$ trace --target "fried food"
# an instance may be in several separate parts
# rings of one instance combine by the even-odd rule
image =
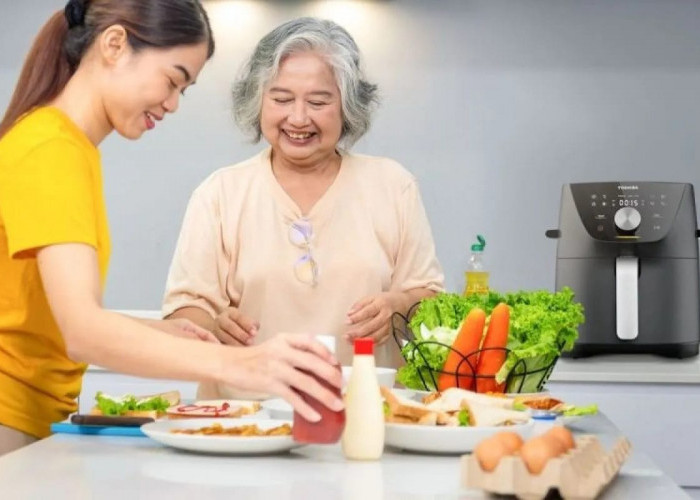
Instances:
[[[515,398],[515,402],[526,406],[532,409],[541,410],[555,410],[563,405],[562,401],[551,397],[545,396],[540,397],[519,397]]]
[[[219,436],[248,437],[277,436],[291,435],[292,429],[290,425],[286,424],[268,429],[261,429],[256,424],[231,427],[224,427],[220,424],[212,424],[214,425],[193,429],[173,429],[169,432],[177,434],[196,435]]]

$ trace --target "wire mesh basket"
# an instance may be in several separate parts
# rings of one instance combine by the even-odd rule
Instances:
[[[478,391],[482,388],[500,385],[495,383],[495,374],[477,374],[477,362],[480,355],[487,351],[504,351],[506,359],[511,350],[504,348],[482,348],[469,353],[462,353],[450,345],[434,340],[418,340],[410,325],[410,320],[420,303],[413,305],[405,316],[398,312],[393,314],[391,320],[392,335],[397,344],[406,363],[411,364],[418,374],[422,387],[409,387],[413,389],[432,391],[437,390],[439,379],[447,377],[454,378],[454,384],[448,378],[449,386]],[[540,392],[549,378],[558,359],[558,355],[544,361],[539,358],[519,359],[510,370],[506,377],[503,387],[510,393]],[[460,360],[453,371],[443,371],[443,366],[431,366],[429,348],[439,346],[448,350],[448,356],[455,352]]]

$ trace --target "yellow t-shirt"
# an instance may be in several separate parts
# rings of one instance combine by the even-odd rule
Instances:
[[[47,302],[36,260],[37,250],[48,245],[64,243],[85,243],[97,250],[101,277],[104,283],[110,250],[109,233],[102,187],[102,176],[99,152],[80,129],[62,112],[52,107],[42,107],[27,113],[0,141],[0,424],[40,437],[48,436],[50,423],[64,419],[78,408],[75,399],[79,394],[85,366],[68,358],[63,339]]]

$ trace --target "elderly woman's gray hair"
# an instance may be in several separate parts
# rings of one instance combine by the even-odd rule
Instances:
[[[282,61],[288,54],[310,51],[315,51],[323,55],[334,72],[340,92],[343,124],[339,145],[349,148],[369,129],[372,113],[377,103],[377,86],[366,81],[360,68],[360,56],[358,47],[348,32],[333,21],[304,17],[287,22],[277,27],[260,40],[233,89],[234,117],[238,126],[256,142],[260,140],[262,134],[260,120],[263,93],[265,87],[276,75]]]

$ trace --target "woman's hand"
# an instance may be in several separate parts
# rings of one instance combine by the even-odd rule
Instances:
[[[320,416],[300,395],[304,392],[335,412],[343,409],[343,401],[320,383],[319,379],[339,388],[343,381],[335,359],[323,345],[309,335],[278,334],[272,339],[246,349],[227,349],[233,357],[224,367],[222,382],[233,385],[240,389],[273,394],[285,399],[306,419],[313,422],[320,420]]]
[[[220,343],[216,336],[211,332],[197,325],[193,322],[184,318],[176,318],[178,319],[154,320],[145,320],[142,322],[151,327],[172,335],[185,338],[197,339],[209,342]]]
[[[366,297],[360,300],[353,305],[347,314],[347,323],[349,327],[345,335],[346,340],[352,343],[355,338],[364,337],[372,337],[377,345],[383,344],[388,340],[390,332],[390,322],[392,314],[399,310],[402,294],[398,293],[383,292],[379,294]]]
[[[351,343],[357,337],[372,337],[376,344],[383,344],[388,340],[391,330],[391,318],[394,312],[398,312],[402,314],[407,314],[411,307],[425,298],[434,296],[435,292],[427,288],[415,288],[400,292],[385,292],[364,298],[355,303],[347,313],[347,323],[349,327],[345,334],[345,338]]]
[[[215,318],[213,332],[216,337],[221,343],[229,345],[246,346],[251,345],[259,329],[259,323],[243,314],[236,307],[228,307]]]

